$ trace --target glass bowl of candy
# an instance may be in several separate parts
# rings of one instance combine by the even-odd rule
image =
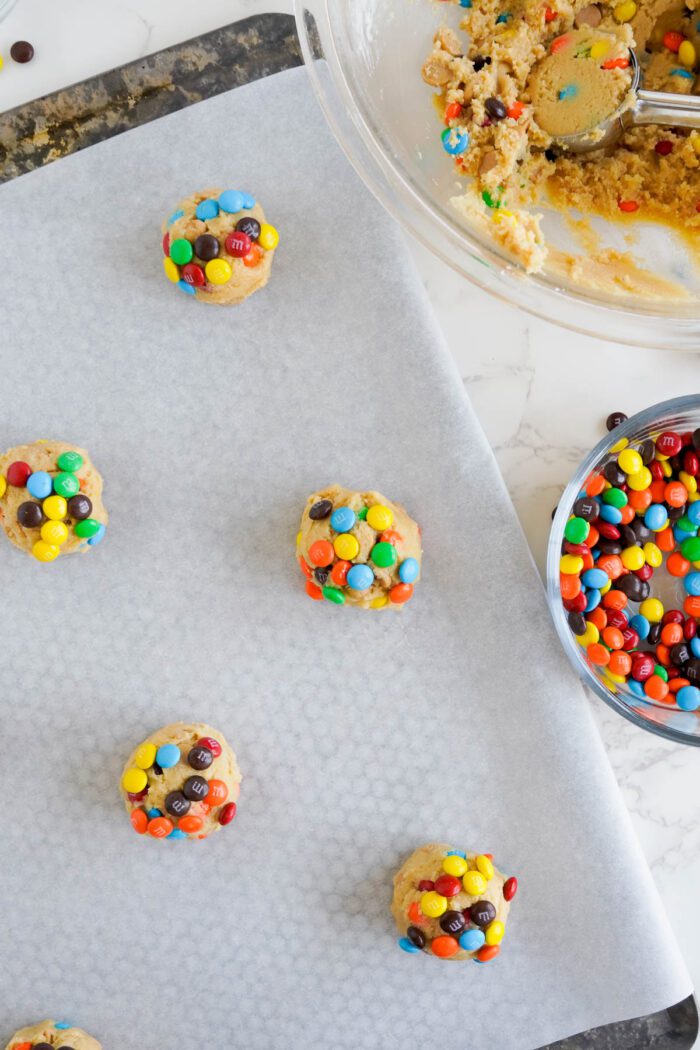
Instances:
[[[637,725],[674,741],[700,746],[700,450],[700,394],[660,403],[618,424],[586,457],[564,492],[553,520],[547,558],[548,599],[557,631],[572,664],[589,687],[610,706]]]
[[[595,216],[589,221],[574,209],[538,201],[531,212],[543,214],[542,228],[549,255],[542,272],[530,272],[507,250],[508,224],[521,219],[495,200],[477,216],[458,207],[468,181],[458,170],[458,138],[446,132],[447,108],[440,90],[425,83],[421,73],[438,26],[445,22],[467,40],[458,26],[472,0],[351,0],[294,0],[298,33],[311,81],[330,125],[347,156],[380,202],[411,234],[470,281],[529,312],[575,330],[630,344],[696,350],[700,339],[700,269],[697,265],[697,229],[694,218],[677,229],[621,213],[614,221]],[[506,224],[500,244],[495,237],[496,219]]]

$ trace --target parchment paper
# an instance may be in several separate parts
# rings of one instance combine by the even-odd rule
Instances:
[[[91,552],[41,566],[0,539],[3,621],[0,1025],[3,1036],[46,1015],[73,1020],[101,1039],[106,1050],[401,1048],[530,1048],[588,1027],[663,1008],[691,989],[580,689],[551,628],[541,587],[497,469],[473,415],[396,228],[367,193],[332,140],[300,70],[206,101],[0,188],[2,447],[53,436],[87,447],[105,478],[110,521],[105,541]],[[336,479],[349,487],[374,487],[407,506],[424,529],[424,577],[404,613],[376,615],[308,600],[293,551],[306,494]],[[416,845],[440,839],[489,853],[520,882],[501,956],[490,965],[448,963],[399,951],[389,909],[392,874]],[[153,729],[177,719],[206,721],[223,731],[237,752],[244,777],[237,821],[205,843],[144,841],[132,832],[117,787],[128,751]],[[282,235],[270,285],[239,308],[209,308],[176,291],[162,275],[159,223],[190,190],[217,184],[251,190]]]

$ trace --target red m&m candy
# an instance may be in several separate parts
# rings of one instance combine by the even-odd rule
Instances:
[[[435,883],[435,891],[443,896],[450,898],[461,892],[462,886],[460,879],[454,876],[446,874],[438,877]]]
[[[225,805],[222,809],[219,815],[219,823],[222,827],[228,825],[234,818],[236,814],[236,803],[232,802]]]
[[[511,901],[516,894],[518,887],[518,882],[516,876],[512,876],[506,880],[503,886],[503,896],[506,901]]]
[[[221,753],[221,745],[215,738],[209,737],[202,737],[197,741],[197,745],[207,749],[217,758]]]
[[[252,244],[253,243],[249,235],[242,230],[235,230],[226,237],[225,244],[226,251],[232,256],[242,258],[250,252]]]
[[[20,461],[14,461],[7,469],[6,477],[8,484],[17,487],[24,487],[29,477],[32,473],[32,469],[26,462]]]
[[[204,285],[206,281],[205,272],[200,266],[194,263],[188,263],[181,269],[181,277],[187,284],[198,287]]]

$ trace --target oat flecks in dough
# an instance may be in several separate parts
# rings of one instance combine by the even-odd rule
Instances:
[[[277,230],[268,223],[261,205],[246,192],[213,188],[196,192],[181,201],[162,225],[163,264],[165,275],[176,287],[178,291],[206,303],[218,305],[238,305],[268,282],[279,237]]]
[[[137,746],[129,757],[122,774],[121,787],[125,805],[135,831],[146,837],[180,839],[203,839],[231,823],[235,815],[242,777],[233,751],[221,732],[205,724],[176,722],[153,733]]]
[[[581,0],[484,0],[463,11],[459,55],[445,45],[443,32],[436,33],[433,50],[423,68],[423,79],[438,89],[440,106],[450,127],[469,134],[469,147],[455,159],[458,171],[472,180],[464,193],[473,202],[461,210],[488,213],[488,200],[508,209],[514,217],[511,227],[525,221],[525,207],[549,195],[558,207],[596,213],[611,219],[653,219],[676,227],[687,235],[700,230],[700,132],[650,126],[630,130],[611,152],[574,155],[552,149],[552,135],[537,122],[531,79],[551,51],[552,43],[573,34],[591,34],[601,49],[601,34],[613,40],[607,53],[594,58],[583,47],[575,62],[597,62],[615,83],[615,91],[625,83],[624,50],[633,46],[643,66],[644,88],[681,93],[697,92],[700,87],[700,13],[698,0],[642,0],[592,4]],[[522,237],[495,222],[490,231],[531,273],[542,269],[548,254],[537,220]],[[664,44],[664,33],[678,31],[693,45],[697,57],[691,68],[683,65],[678,54]],[[567,109],[575,95],[569,92],[560,102]],[[572,80],[561,88],[577,86]]]
[[[88,553],[102,540],[108,520],[108,514],[102,502],[103,479],[93,464],[87,451],[75,445],[52,440],[14,447],[0,457],[0,522],[7,536],[14,545],[29,554],[33,553],[42,561],[52,560],[59,555],[77,552]],[[70,495],[65,496],[67,514],[59,520],[66,526],[67,534],[61,544],[49,543],[57,549],[45,556],[46,542],[42,537],[42,528],[48,521],[47,516],[36,511],[37,525],[25,526],[19,519],[27,512],[19,509],[25,504],[32,503],[42,510],[45,500],[32,495],[26,485],[11,485],[7,470],[15,463],[26,463],[33,473],[47,473],[53,481],[59,474],[73,473],[79,486],[79,496],[87,497],[90,503],[80,502],[80,514],[89,506],[88,517],[77,518],[71,512]],[[76,453],[83,461],[73,472],[58,464],[59,457]],[[82,521],[94,522],[94,525],[83,525],[76,533],[76,526]]]
[[[420,528],[404,508],[375,491],[355,491],[334,484],[311,495],[303,512],[296,547],[297,559],[305,578],[307,595],[339,605],[352,605],[367,609],[401,608],[412,599],[415,587],[420,577],[422,553]]]
[[[517,879],[503,875],[489,856],[461,850],[445,843],[430,843],[415,850],[394,877],[394,890],[391,908],[399,935],[399,946],[409,953],[424,952],[443,959],[489,961],[499,954],[512,899],[517,891]]]
[[[31,1047],[44,1043],[61,1050],[102,1050],[102,1046],[98,1041],[81,1029],[73,1026],[66,1026],[62,1023],[51,1020],[46,1020],[37,1024],[23,1028],[16,1033],[7,1045],[6,1050],[27,1050]]]

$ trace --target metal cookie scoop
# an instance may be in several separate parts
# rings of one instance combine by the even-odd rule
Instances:
[[[635,52],[630,51],[630,62],[633,69],[633,80],[630,91],[623,102],[613,114],[597,127],[578,133],[553,139],[553,144],[560,149],[574,153],[585,153],[614,145],[624,132],[635,126],[656,125],[695,128],[700,129],[700,95],[684,95],[666,92],[648,91],[639,88],[641,73]]]

